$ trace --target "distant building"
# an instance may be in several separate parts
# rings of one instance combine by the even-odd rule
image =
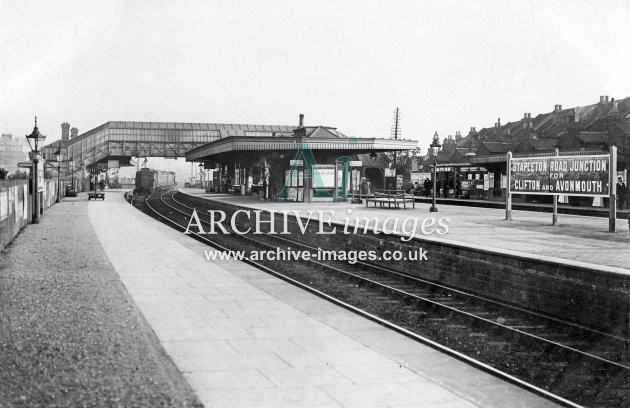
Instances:
[[[619,100],[611,99],[607,96],[601,96],[598,103],[581,107],[563,109],[561,105],[555,105],[553,111],[532,117],[531,113],[525,113],[522,119],[502,124],[499,118],[494,125],[477,131],[475,127],[471,127],[467,136],[463,137],[457,132],[454,139],[449,136],[443,142],[437,159],[438,180],[452,180],[453,188],[447,194],[454,196],[503,200],[505,194],[506,154],[510,150],[515,156],[554,152],[556,148],[561,152],[578,152],[596,154],[608,153],[611,146],[616,146],[618,150],[617,171],[627,173],[630,168],[630,97]],[[526,199],[540,200],[540,197],[530,196]],[[427,158],[427,162],[433,162]]]
[[[25,141],[16,140],[11,134],[2,134],[0,138],[0,168],[3,168],[10,173],[15,173],[18,169],[18,162],[29,161],[28,154],[29,148]]]
[[[48,163],[46,169],[52,177],[57,177],[57,163],[53,163],[57,161],[56,155],[61,154],[64,161],[61,166],[62,172],[61,178],[68,178],[70,173],[69,169],[68,154],[67,148],[70,142],[70,140],[78,136],[78,130],[75,126],[70,130],[70,124],[66,122],[61,124],[61,139],[51,143],[42,148],[42,156]]]

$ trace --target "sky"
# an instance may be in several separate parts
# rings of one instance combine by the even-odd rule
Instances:
[[[424,154],[435,131],[442,137],[491,126],[500,118],[502,123],[519,120],[526,111],[534,115],[551,111],[557,103],[565,108],[596,103],[602,94],[619,99],[630,96],[630,0],[546,0],[542,1],[444,0],[438,1],[352,0],[184,1],[166,0],[56,1],[0,0],[0,131],[21,137],[32,131],[34,115],[47,143],[61,138],[61,122],[69,122],[80,134],[111,120],[270,124],[297,125],[300,112],[305,115],[305,125],[333,126],[349,136],[390,138],[394,108],[400,107],[402,138],[417,140]]]

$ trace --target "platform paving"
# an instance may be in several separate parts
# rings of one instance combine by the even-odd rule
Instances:
[[[282,201],[261,201],[255,197],[207,194],[202,189],[179,189],[183,192],[208,199],[229,202],[251,208],[280,211],[287,210],[300,210],[304,215],[311,211],[330,211],[324,215],[342,223],[344,217],[349,217],[350,225],[354,225],[353,218],[377,217],[381,220],[391,217],[401,218],[416,217],[423,219],[429,217],[448,217],[449,230],[445,235],[431,234],[423,234],[418,227],[416,236],[432,241],[452,243],[503,253],[512,253],[533,258],[539,258],[612,271],[618,273],[630,273],[630,237],[628,221],[624,219],[617,219],[615,232],[608,232],[610,222],[606,218],[560,214],[558,226],[551,226],[552,214],[529,211],[512,211],[512,221],[505,221],[505,209],[498,209],[447,205],[439,206],[437,213],[429,213],[430,204],[416,203],[415,209],[389,209],[345,202],[333,203],[329,201],[321,201],[309,203],[298,203]],[[313,213],[313,219],[318,219],[318,213]]]
[[[89,202],[88,215],[100,242],[124,285],[177,367],[181,370],[202,402],[208,407],[482,407],[551,407],[555,404],[458,361],[245,264],[237,261],[206,261],[204,254],[207,247],[141,213],[125,202],[121,196],[110,194],[105,202]]]
[[[125,289],[96,236],[88,218],[88,208],[97,203],[88,203],[86,195],[82,193],[76,198],[65,198],[62,203],[47,208],[39,224],[27,225],[7,247],[0,251],[0,408],[79,407],[165,407],[192,408],[201,406],[190,386],[164,350],[159,341]]]

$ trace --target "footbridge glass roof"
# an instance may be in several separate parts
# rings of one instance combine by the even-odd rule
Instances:
[[[61,143],[64,150],[64,156],[74,163],[74,168],[89,167],[109,159],[120,159],[121,163],[128,162],[130,157],[184,157],[187,151],[216,140],[233,136],[280,136],[292,134],[295,126],[275,125],[228,124],[206,123],[148,122],[123,121],[109,121],[89,131]],[[56,144],[52,149],[56,150],[60,148]]]

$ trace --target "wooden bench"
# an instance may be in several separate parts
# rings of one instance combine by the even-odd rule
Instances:
[[[381,209],[386,204],[390,209],[393,204],[396,208],[400,208],[401,204],[406,210],[407,206],[407,203],[411,203],[412,206],[415,210],[415,198],[413,194],[407,194],[402,190],[384,190],[382,191],[376,191],[371,195],[365,196],[366,202],[366,207],[369,207],[369,203],[372,202],[374,203],[374,207],[376,207],[377,203],[380,204]]]

